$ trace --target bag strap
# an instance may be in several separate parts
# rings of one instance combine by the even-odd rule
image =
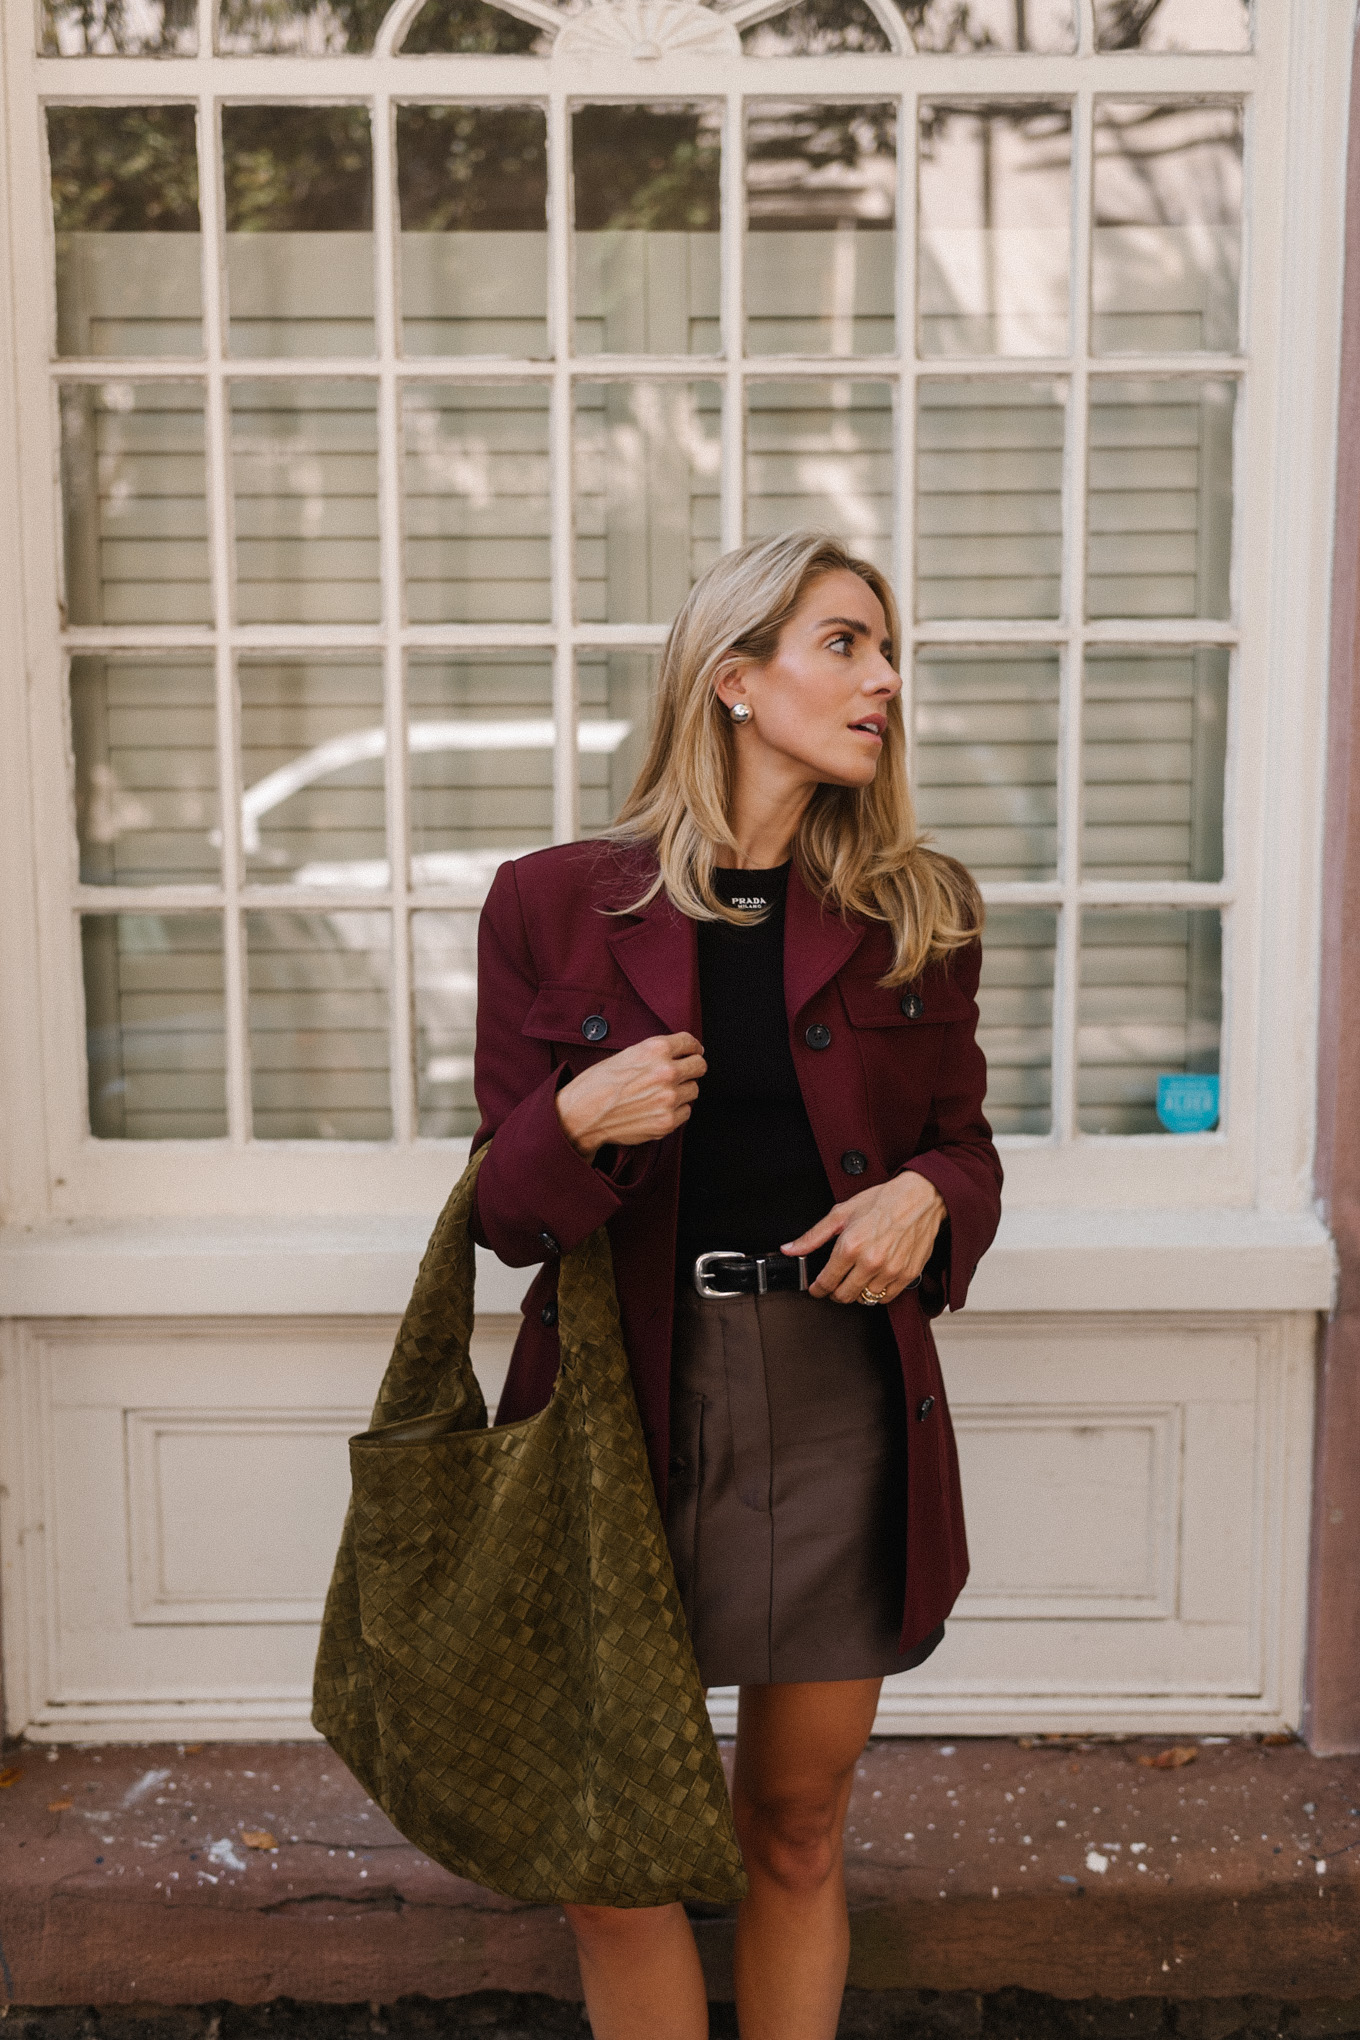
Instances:
[[[474,1309],[475,1251],[471,1228],[476,1180],[487,1150],[486,1144],[472,1156],[442,1209],[425,1251],[371,1418],[371,1427],[433,1415],[461,1414],[465,1421],[459,1428],[482,1428],[487,1422],[485,1403],[471,1363],[470,1348]]]

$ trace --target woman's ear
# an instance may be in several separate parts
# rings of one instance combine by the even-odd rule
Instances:
[[[744,662],[735,660],[721,668],[714,682],[714,690],[720,702],[729,712],[737,702],[749,703],[746,682],[747,667]]]

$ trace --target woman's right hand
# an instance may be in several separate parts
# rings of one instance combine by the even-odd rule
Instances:
[[[568,1082],[556,1096],[557,1113],[565,1134],[582,1158],[591,1162],[601,1145],[633,1146],[666,1136],[686,1122],[706,1067],[701,1044],[690,1033],[684,1032],[647,1039],[600,1061]]]

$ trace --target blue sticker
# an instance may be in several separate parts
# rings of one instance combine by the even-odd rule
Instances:
[[[1219,1116],[1219,1078],[1215,1073],[1160,1074],[1157,1080],[1156,1111],[1159,1122],[1170,1133],[1192,1133],[1212,1130],[1217,1124]]]

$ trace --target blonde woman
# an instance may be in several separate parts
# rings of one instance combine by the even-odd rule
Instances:
[[[935,1648],[968,1569],[955,1450],[928,1318],[960,1305],[998,1222],[1001,1170],[982,1111],[986,1069],[975,1039],[982,907],[968,873],[918,839],[907,782],[895,601],[882,574],[826,535],[797,531],[726,554],[701,576],[669,632],[648,759],[608,839],[554,847],[501,866],[482,914],[476,1071],[482,1142],[496,1135],[477,1184],[479,1234],[509,1264],[540,1263],[497,1420],[516,1421],[546,1406],[557,1373],[556,1260],[603,1222],[609,1228],[626,1346],[681,1594],[704,1683],[741,1688],[732,1800],[751,1887],[736,1924],[736,1991],[743,2040],[832,2040],[850,1950],[841,1839],[855,1765],[873,1725],[882,1677],[917,1665]],[[699,2040],[708,2032],[704,1981],[683,1907],[569,1908],[595,2040]]]

